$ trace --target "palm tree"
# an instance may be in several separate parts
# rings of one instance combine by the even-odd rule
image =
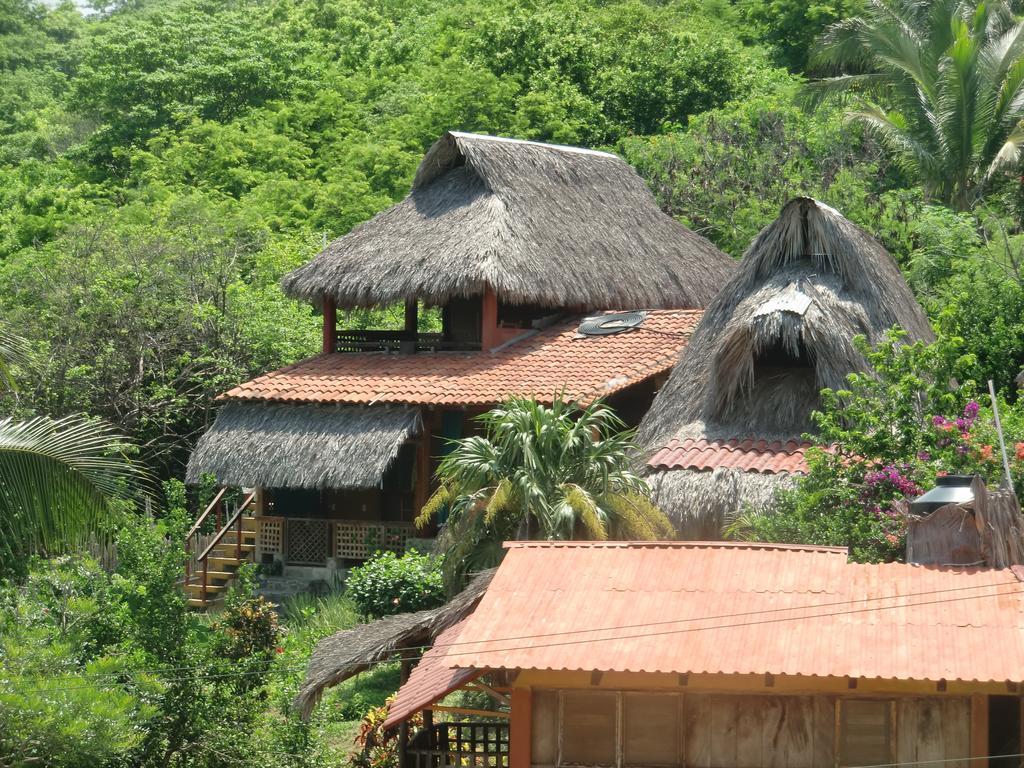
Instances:
[[[467,573],[499,563],[502,541],[513,539],[610,539],[653,540],[673,537],[674,529],[663,513],[650,501],[647,483],[632,469],[636,453],[630,434],[608,406],[598,401],[585,408],[557,399],[550,408],[528,399],[515,398],[477,418],[486,435],[460,439],[438,467],[439,488],[426,503],[416,523],[423,526],[447,508],[448,519],[440,540],[446,554],[445,569],[449,589],[457,588]]]
[[[145,473],[125,456],[125,440],[104,422],[82,416],[71,416],[57,420],[39,416],[25,420],[0,418],[0,573],[12,571],[23,565],[28,554],[61,551],[92,536],[102,539],[116,499],[127,499],[142,490],[148,482]],[[6,329],[0,327],[0,381],[9,386],[11,363],[26,361],[26,344]]]
[[[863,14],[829,26],[811,54],[811,65],[818,72],[839,74],[811,83],[812,94],[819,99],[841,94],[853,99],[847,117],[869,128],[893,152],[904,170],[920,179],[927,196],[964,211],[972,207],[992,176],[1017,164],[1024,141],[1024,27],[1004,0],[868,0]]]

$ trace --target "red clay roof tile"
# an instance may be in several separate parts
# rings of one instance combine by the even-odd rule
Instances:
[[[361,404],[384,403],[480,406],[494,405],[514,395],[532,397],[547,403],[558,393],[586,402],[608,395],[672,368],[702,315],[700,310],[658,310],[649,312],[641,328],[605,337],[578,337],[579,317],[556,325],[495,352],[454,353],[444,352],[407,355],[380,353],[344,353],[321,355],[267,374],[232,389],[221,396],[226,399]]]
[[[687,469],[701,471],[709,471],[718,468],[736,468],[744,471],[769,474],[788,473],[806,473],[808,469],[805,454],[813,443],[792,441],[768,441],[760,439],[738,439],[724,440],[685,439],[673,441],[653,455],[648,462],[649,467],[656,470]]]

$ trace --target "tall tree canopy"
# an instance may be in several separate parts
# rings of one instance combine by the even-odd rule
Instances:
[[[863,13],[830,26],[812,53],[812,64],[821,71],[840,73],[812,84],[819,96],[844,95],[852,98],[849,117],[871,129],[895,154],[902,166],[921,181],[928,196],[963,211],[972,207],[993,175],[1017,165],[1024,141],[1024,25],[1003,0],[933,0],[869,0]]]

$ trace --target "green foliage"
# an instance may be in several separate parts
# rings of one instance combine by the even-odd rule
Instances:
[[[747,24],[754,39],[768,43],[772,46],[776,61],[794,71],[802,71],[806,66],[809,52],[817,38],[828,25],[859,13],[864,7],[864,0],[819,0],[811,2],[807,0],[738,0],[737,5],[740,16]]]
[[[500,563],[503,541],[516,538],[653,540],[671,537],[674,531],[664,514],[652,504],[647,484],[633,469],[636,453],[631,434],[608,406],[598,401],[584,408],[557,397],[551,407],[524,398],[514,398],[477,418],[486,435],[458,439],[437,470],[439,489],[422,509],[417,521],[421,526],[447,510],[448,517],[440,542],[446,554],[446,582],[450,591],[458,591],[467,573]]]
[[[399,556],[392,552],[380,552],[360,566],[351,569],[346,580],[346,594],[362,615],[376,618],[393,614],[417,611],[441,605],[444,601],[445,595],[442,577],[443,558],[411,551]]]
[[[939,474],[980,474],[991,486],[1002,482],[1003,474],[992,412],[978,403],[986,401],[968,374],[977,364],[972,355],[964,353],[961,338],[941,338],[934,344],[905,344],[903,333],[895,331],[873,351],[861,337],[857,342],[872,368],[868,373],[850,374],[846,390],[822,390],[822,411],[815,414],[818,449],[808,454],[809,472],[792,491],[782,492],[773,513],[743,516],[732,528],[732,534],[761,540],[848,546],[854,560],[873,562],[901,558],[904,546],[904,519],[897,504],[933,486]],[[1001,409],[1012,462],[1013,480],[1019,494],[1024,488],[1024,434],[1019,413],[1003,402]]]
[[[860,16],[833,24],[821,38],[812,61],[825,74],[839,73],[814,83],[813,92],[823,99],[836,94],[852,98],[848,118],[867,127],[888,147],[905,170],[918,178],[928,196],[963,211],[972,207],[995,174],[1017,167],[1024,138],[1024,61],[1024,24],[1016,17],[1010,4],[999,0],[939,0],[929,3],[901,0],[889,3],[869,3]]]

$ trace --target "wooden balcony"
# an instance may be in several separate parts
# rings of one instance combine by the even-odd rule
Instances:
[[[422,729],[413,737],[407,749],[410,768],[509,768],[509,723],[479,722],[446,722],[433,724]]]
[[[281,559],[285,564],[315,566],[324,566],[329,557],[345,560],[366,560],[378,551],[392,551],[400,554],[405,551],[408,540],[417,536],[414,524],[394,521],[377,521],[332,520],[321,518],[303,518],[268,516],[257,516],[257,538],[258,556],[261,560],[266,555]]]
[[[401,353],[456,351],[481,351],[480,341],[474,342],[445,340],[442,333],[423,333],[409,334],[405,331],[373,330],[344,330],[336,332],[334,352],[378,352]]]

